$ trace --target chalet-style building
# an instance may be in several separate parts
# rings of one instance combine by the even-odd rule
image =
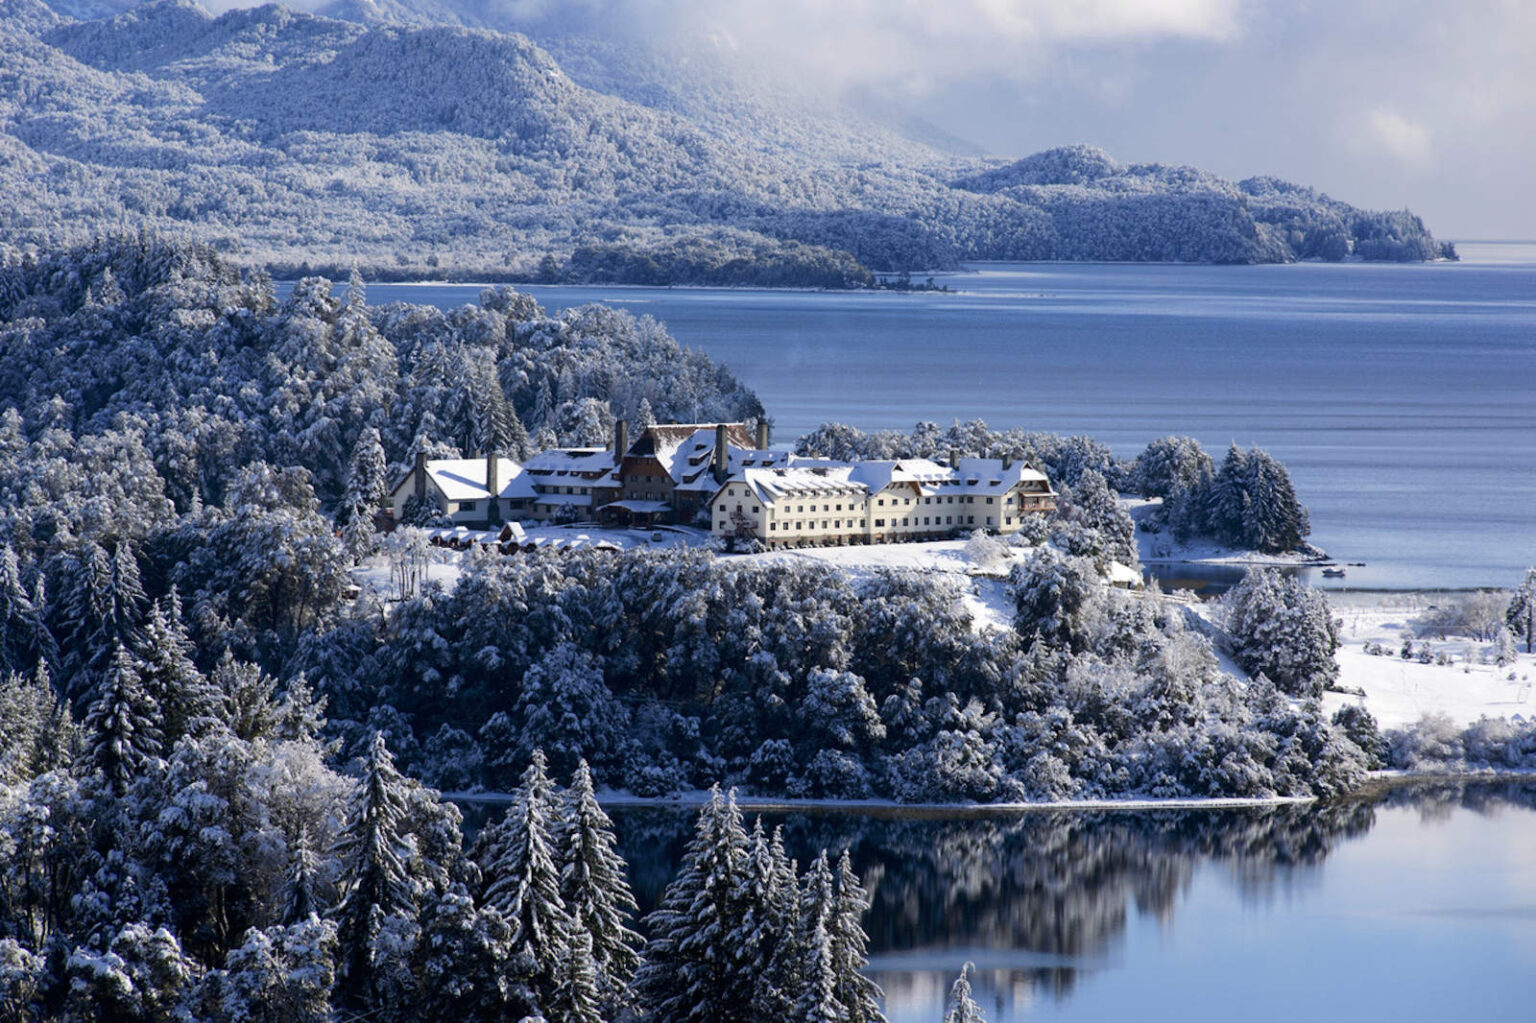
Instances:
[[[1045,475],[1019,461],[951,457],[947,465],[925,459],[836,462],[769,450],[766,423],[752,435],[745,423],[650,425],[631,445],[625,422],[617,422],[611,447],[550,449],[535,454],[520,465],[508,458],[420,459],[390,493],[390,512],[397,523],[411,498],[429,502],[456,527],[495,531],[505,523],[530,520],[644,527],[707,522],[713,536],[756,539],[770,547],[819,546],[943,538],[974,530],[1012,534],[1028,514],[1054,510],[1056,496]]]
[[[494,457],[470,459],[428,459],[419,455],[414,466],[389,494],[390,512],[395,522],[403,521],[406,504],[414,497],[433,503],[441,514],[457,525],[489,526],[530,517],[537,493],[522,466],[508,458]]]
[[[1016,532],[1027,514],[1053,511],[1056,497],[1045,474],[1009,459],[952,459],[947,466],[923,458],[843,463],[795,458],[781,468],[748,468],[728,478],[711,500],[711,533],[723,537],[755,539],[770,547],[821,546],[947,538],[966,531],[981,530],[1004,534]]]

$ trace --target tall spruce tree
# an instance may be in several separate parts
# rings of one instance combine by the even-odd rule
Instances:
[[[644,961],[636,980],[638,994],[651,1019],[673,1023],[751,1023],[755,1018],[751,995],[756,978],[743,975],[729,941],[738,917],[737,894],[745,867],[747,839],[735,801],[722,795],[717,785],[703,809],[677,875],[666,890],[658,908],[645,919],[650,936]]]
[[[187,636],[182,618],[179,598],[174,589],[167,597],[153,606],[144,629],[142,680],[147,691],[160,707],[166,746],[170,747],[185,734],[197,734],[214,721],[226,719],[222,696],[192,662],[193,645]]]
[[[387,985],[382,983],[379,938],[384,934],[392,917],[412,917],[415,908],[405,860],[410,853],[401,831],[407,808],[405,784],[381,733],[375,733],[370,743],[363,775],[351,800],[346,823],[333,852],[340,865],[342,896],[333,913],[337,926],[339,974],[337,989],[339,1003],[351,1009],[367,1011],[383,1006]]]
[[[375,426],[362,430],[352,450],[347,472],[341,511],[347,524],[361,518],[371,529],[371,516],[387,495],[387,463],[379,431]]]
[[[535,751],[532,763],[524,774],[520,787],[491,844],[492,854],[483,868],[486,884],[484,902],[498,910],[512,928],[511,945],[516,970],[526,978],[541,1007],[552,1004],[562,963],[567,955],[572,923],[561,895],[561,873],[556,861],[552,839],[553,787],[547,775],[543,754]]]
[[[601,1002],[611,1010],[626,1003],[630,984],[640,963],[638,949],[643,939],[626,925],[637,909],[611,821],[596,800],[588,766],[584,760],[578,766],[566,795],[560,854],[561,894],[570,918],[572,933],[587,935]]]
[[[0,547],[0,675],[10,672],[29,675],[42,663],[57,663],[58,651],[44,619],[43,609],[37,605],[22,583],[18,557],[8,544]]]
[[[132,781],[160,758],[163,752],[163,734],[159,726],[160,709],[143,687],[134,657],[122,644],[117,644],[85,721],[85,756],[88,767],[101,773],[115,793],[121,796]]]
[[[90,544],[77,555],[70,591],[64,596],[60,623],[66,637],[67,665],[70,672],[68,692],[75,699],[87,699],[100,676],[106,669],[119,645],[131,651],[138,649],[141,637],[140,626],[147,600],[140,581],[137,563],[127,541],[120,541],[114,553],[109,555],[100,545]]]
[[[862,926],[862,919],[869,906],[869,896],[852,867],[849,853],[845,849],[839,859],[834,876],[834,894],[833,911],[829,926],[829,938],[832,949],[837,1001],[844,1007],[846,1023],[885,1023],[879,1007],[882,992],[876,984],[864,975],[863,971],[867,964],[867,935]]]
[[[838,978],[836,972],[836,957],[830,932],[835,912],[834,883],[824,850],[808,869],[802,892],[798,939],[797,943],[800,962],[799,988],[795,997],[794,1019],[808,1023],[839,1023],[846,1018],[846,1009],[837,998]]]

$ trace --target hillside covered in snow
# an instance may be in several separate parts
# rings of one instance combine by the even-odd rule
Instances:
[[[89,21],[69,16],[106,13],[118,5],[75,3],[4,0],[0,14],[0,184],[10,200],[0,212],[0,243],[16,248],[85,240],[107,229],[142,228],[205,242],[281,273],[358,265],[372,277],[476,273],[516,279],[861,287],[878,271],[947,267],[968,259],[1183,260],[1246,263],[1312,258],[1425,259],[1441,250],[1411,213],[1370,214],[1300,187],[1260,177],[1235,184],[1191,168],[1119,163],[1089,146],[1053,150],[1007,166],[934,148],[869,118],[736,79],[706,54],[636,53],[565,27],[528,36],[431,22],[450,18],[417,5],[340,5],[334,11],[365,21],[319,17],[274,5],[213,15],[186,0],[161,0]]]

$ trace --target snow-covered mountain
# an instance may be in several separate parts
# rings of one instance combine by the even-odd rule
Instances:
[[[2,0],[0,27],[0,183],[12,200],[0,214],[0,242],[23,246],[139,227],[211,241],[247,260],[288,267],[362,265],[376,273],[495,272],[526,275],[767,282],[755,268],[773,265],[772,282],[858,283],[872,269],[934,268],[968,258],[1169,259],[1250,262],[1357,253],[1376,258],[1424,258],[1436,252],[1431,238],[1411,214],[1370,215],[1298,187],[1259,178],[1237,185],[1190,168],[1120,164],[1086,147],[1054,151],[1008,166],[944,152],[815,96],[789,90],[691,39],[630,44],[614,33],[585,33],[578,17],[528,23],[538,38],[461,23],[516,25],[500,6],[475,19],[450,0],[343,0],[329,8],[349,21],[271,5],[214,15],[186,0],[157,0],[105,18],[76,19],[113,1],[55,0],[63,15],[35,0]]]

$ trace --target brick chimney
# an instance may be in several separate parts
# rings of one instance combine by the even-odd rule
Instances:
[[[716,426],[714,447],[712,455],[713,472],[717,482],[723,482],[727,475],[729,462],[728,456],[727,425],[722,423]]]
[[[760,418],[757,423],[756,432],[756,446],[758,450],[767,450],[769,446],[769,427],[766,418]]]
[[[614,465],[620,464],[629,446],[627,428],[627,422],[623,419],[616,419],[614,426]]]
[[[425,450],[417,450],[414,469],[415,487],[415,496],[423,499],[426,495],[427,471],[426,465],[427,461]]]

